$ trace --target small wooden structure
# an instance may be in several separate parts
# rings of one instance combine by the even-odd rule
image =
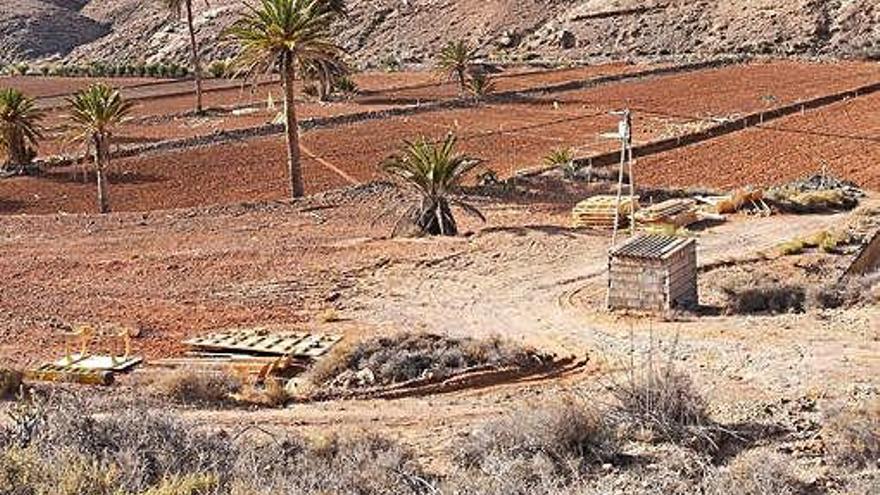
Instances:
[[[650,311],[663,311],[678,307],[686,307],[698,304],[696,239],[659,235],[640,235],[612,248],[609,253],[609,274],[607,304],[609,309],[628,309]]]
[[[691,199],[671,199],[643,209],[636,214],[636,221],[640,227],[673,227],[675,228],[686,227],[700,220],[697,212],[696,201]]]
[[[613,230],[616,217],[619,223],[618,228],[628,224],[628,220],[634,208],[637,212],[639,208],[639,198],[635,197],[631,202],[629,198],[622,198],[618,204],[618,197],[611,195],[598,195],[589,198],[577,204],[572,211],[573,228],[584,228]]]

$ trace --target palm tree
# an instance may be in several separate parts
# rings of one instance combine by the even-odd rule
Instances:
[[[279,68],[284,88],[284,115],[286,131],[291,196],[295,198],[305,195],[300,161],[299,138],[295,109],[294,88],[295,70],[302,72],[308,65],[341,60],[342,50],[330,38],[331,23],[337,18],[344,7],[344,2],[337,0],[258,0],[257,4],[245,2],[245,13],[228,29],[227,34],[240,45],[241,51],[235,62],[241,71],[253,76]]]
[[[196,111],[202,114],[203,108],[201,63],[200,60],[199,49],[194,28],[193,17],[192,0],[161,0],[164,6],[178,19],[184,9],[186,13],[187,23],[190,40],[191,52],[196,92]],[[205,6],[209,5],[207,0],[205,0]]]
[[[35,156],[38,142],[43,136],[40,122],[45,114],[35,106],[35,100],[26,96],[19,90],[12,88],[0,89],[0,149],[6,154],[5,171],[19,174],[25,172],[28,166]]]
[[[330,60],[316,60],[305,63],[301,71],[304,79],[313,81],[315,85],[319,101],[324,102],[328,101],[331,94],[333,93],[336,82],[350,74],[350,67],[341,59],[334,59]]]
[[[467,91],[467,73],[476,56],[477,49],[472,49],[465,40],[461,40],[456,42],[450,41],[440,52],[437,59],[438,68],[450,79],[457,79],[462,92]]]
[[[81,142],[93,152],[96,173],[98,206],[101,213],[106,213],[110,211],[105,172],[110,160],[110,143],[114,129],[126,120],[133,107],[133,103],[125,100],[118,91],[102,84],[95,84],[81,91],[66,100],[71,108],[70,140]]]
[[[417,193],[420,197],[419,203],[409,208],[395,226],[394,235],[401,233],[407,225],[415,225],[421,234],[454,236],[459,232],[451,209],[453,205],[485,221],[481,212],[461,199],[460,189],[463,179],[480,164],[480,160],[455,153],[456,137],[450,133],[442,143],[433,143],[424,138],[411,142],[405,140],[403,152],[387,159],[382,165],[383,170],[391,177]]]
[[[467,88],[474,101],[478,103],[486,99],[489,95],[495,91],[495,87],[494,80],[486,74],[482,72],[479,72],[472,75],[470,79],[467,83]]]

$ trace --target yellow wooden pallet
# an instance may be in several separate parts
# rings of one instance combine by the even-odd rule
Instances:
[[[697,222],[699,218],[695,201],[691,199],[671,199],[643,209],[636,214],[636,221],[641,226],[666,226],[685,227]]]
[[[614,228],[615,219],[619,220],[620,225],[628,224],[628,218],[632,211],[639,209],[639,198],[635,197],[631,203],[629,197],[621,198],[618,206],[618,197],[611,195],[597,195],[579,203],[572,209],[572,223],[574,228],[593,228],[610,229]]]

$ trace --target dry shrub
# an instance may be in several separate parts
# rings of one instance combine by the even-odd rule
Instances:
[[[777,313],[804,312],[807,297],[805,288],[801,286],[776,282],[768,283],[756,282],[752,279],[737,281],[720,288],[727,298],[726,307],[729,314]]]
[[[605,422],[605,415],[595,409],[573,400],[566,400],[539,408],[522,409],[500,419],[486,424],[471,433],[456,456],[457,463],[463,470],[459,475],[464,479],[473,477],[473,472],[504,474],[523,480],[523,489],[534,488],[528,480],[546,488],[562,481],[568,482],[579,477],[588,467],[613,459],[617,451],[617,444],[613,429]]]
[[[403,333],[392,337],[377,337],[360,342],[356,346],[333,353],[322,361],[310,375],[310,379],[316,384],[329,384],[346,387],[353,387],[373,385],[388,385],[421,378],[444,378],[476,366],[509,367],[529,367],[546,362],[549,357],[496,337],[486,340],[478,340],[470,338],[457,338],[421,333]]]
[[[4,368],[0,368],[0,400],[10,399],[16,396],[21,389],[23,374],[16,370]]]
[[[806,485],[800,481],[790,467],[791,460],[767,449],[756,449],[739,454],[727,467],[708,477],[705,482],[704,491],[705,495],[794,495],[806,493]]]
[[[164,481],[160,485],[145,492],[143,495],[211,495],[216,493],[218,482],[217,477],[207,474],[197,474],[171,478]]]
[[[263,493],[346,494],[357,495],[414,494],[433,493],[433,482],[421,469],[410,452],[394,442],[375,435],[355,436],[342,438],[333,435],[322,440],[310,443],[300,438],[291,438],[283,442],[266,444],[242,451],[235,468],[235,480],[229,492],[236,495]]]
[[[810,306],[821,309],[829,309],[846,308],[876,304],[880,299],[880,275],[875,274],[852,278],[842,283],[830,284],[811,289],[809,296]]]
[[[16,471],[20,490],[12,493],[59,493],[54,490],[43,490],[43,486],[69,489],[70,495],[85,493],[93,494],[141,493],[172,477],[198,473],[213,473],[226,477],[232,466],[236,450],[226,435],[202,433],[191,424],[163,414],[133,409],[101,416],[90,416],[88,404],[78,400],[62,401],[57,399],[43,404],[33,403],[35,414],[18,414],[16,423],[0,427],[0,450],[3,459],[0,472]],[[29,435],[19,434],[20,429],[28,429]]]
[[[822,436],[826,452],[835,463],[842,466],[855,467],[876,466],[880,459],[880,401],[874,403],[844,410],[830,416],[823,427]]]
[[[583,487],[577,490],[573,489],[568,493],[582,495],[692,495],[701,493],[700,486],[705,476],[712,468],[710,459],[689,449],[671,444],[665,444],[654,447],[650,455],[642,458],[640,462],[635,462],[621,470],[609,470],[590,477]]]
[[[880,491],[880,470],[875,469],[858,473],[850,476],[844,487],[840,490],[833,492],[836,495],[877,495]]]
[[[696,389],[689,375],[676,370],[671,359],[663,369],[658,369],[651,357],[642,370],[630,369],[628,380],[615,386],[613,391],[618,403],[615,411],[624,429],[639,438],[656,441],[667,441],[704,449],[715,450],[717,446],[719,427],[708,417],[706,400]]]
[[[228,403],[231,399],[231,394],[239,392],[242,388],[242,382],[238,377],[228,372],[208,372],[189,369],[177,369],[162,375],[153,383],[152,388],[159,394],[179,404],[202,405],[214,405]]]
[[[333,437],[319,443],[296,437],[273,436],[262,443],[258,437],[205,432],[190,423],[174,417],[143,410],[132,410],[91,417],[87,403],[57,401],[40,410],[33,433],[24,442],[19,435],[6,434],[5,429],[15,429],[15,425],[0,425],[0,493],[22,494],[103,495],[143,494],[162,495],[300,493],[309,494],[328,493],[344,495],[432,494],[433,480],[423,472],[409,451],[390,441],[376,436]]]

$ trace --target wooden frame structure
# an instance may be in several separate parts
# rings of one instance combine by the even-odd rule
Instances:
[[[639,235],[611,249],[609,253],[608,268],[609,275],[607,299],[606,303],[609,310],[624,309],[647,311],[663,311],[679,307],[688,307],[698,304],[696,239],[659,235]]]

